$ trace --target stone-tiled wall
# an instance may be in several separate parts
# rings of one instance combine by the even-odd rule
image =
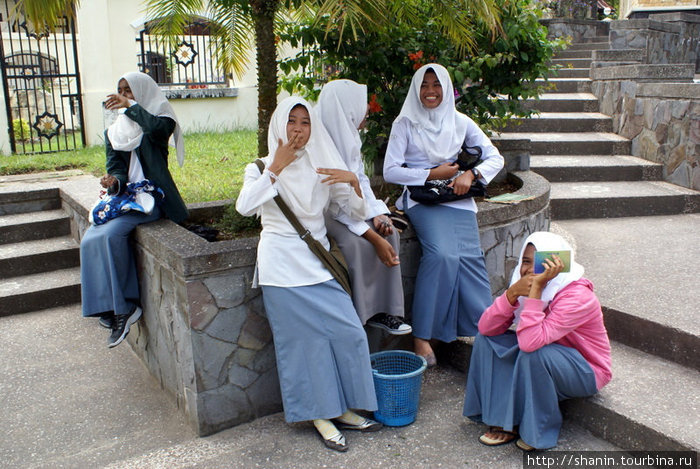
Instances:
[[[700,83],[642,83],[631,80],[601,80],[592,82],[592,91],[600,100],[601,112],[613,116],[613,132],[632,140],[632,155],[663,164],[665,180],[684,187],[700,190]]]
[[[646,51],[644,63],[653,64],[674,64],[685,63],[700,64],[698,60],[698,39],[700,31],[700,16],[693,20],[692,15],[654,15],[649,19],[611,21],[609,38],[612,49],[642,49]],[[672,21],[659,21],[665,18]]]
[[[570,37],[573,43],[586,42],[595,38],[608,35],[609,27],[609,23],[593,20],[581,20],[557,18],[540,20],[540,22],[548,28],[548,37],[553,38],[566,37]]]

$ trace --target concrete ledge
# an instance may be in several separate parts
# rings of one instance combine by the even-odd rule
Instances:
[[[671,13],[664,13],[650,14],[649,19],[654,21],[670,23],[677,22],[693,23],[700,24],[700,15],[696,14],[689,13],[683,12],[673,12]]]
[[[663,65],[642,64],[638,65],[625,65],[609,67],[593,68],[591,71],[591,80],[624,80],[647,81],[660,81],[671,80],[692,82],[695,74],[695,64],[675,64]]]
[[[615,20],[610,22],[610,26],[611,30],[624,30],[628,29],[641,30],[647,29],[648,30],[660,31],[680,34],[682,31],[682,26],[675,24],[670,24],[665,22],[657,21],[650,19],[631,19],[629,20]]]
[[[683,100],[688,99],[696,101],[700,99],[700,83],[641,83],[637,86],[636,93],[636,97],[662,98]]]
[[[595,62],[628,61],[644,62],[646,56],[646,49],[615,49],[613,50],[596,50],[592,51],[592,60]]]
[[[238,96],[238,88],[217,88],[195,89],[169,89],[163,88],[162,90],[167,99],[191,99],[214,98],[229,98]]]

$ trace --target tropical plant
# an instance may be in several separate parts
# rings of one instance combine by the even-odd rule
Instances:
[[[364,137],[363,153],[368,164],[382,156],[393,119],[398,115],[410,84],[413,72],[425,63],[435,62],[444,65],[452,76],[458,98],[458,108],[486,128],[500,128],[512,116],[526,116],[531,112],[521,108],[520,100],[540,94],[535,80],[548,76],[548,63],[560,40],[547,40],[546,28],[538,22],[539,9],[532,7],[529,0],[499,0],[502,33],[494,37],[489,24],[476,18],[471,36],[474,46],[473,51],[465,54],[438,26],[431,4],[426,3],[413,12],[420,25],[400,24],[356,38],[341,38],[332,32],[327,33],[325,22],[289,24],[281,38],[301,50],[297,55],[280,63],[280,68],[286,75],[282,80],[282,88],[291,93],[301,93],[314,100],[322,83],[331,78],[348,78],[368,85],[370,112]]]

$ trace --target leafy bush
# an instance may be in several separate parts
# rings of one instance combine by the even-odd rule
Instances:
[[[27,141],[31,139],[31,128],[28,123],[28,122],[23,119],[19,118],[13,120],[12,123],[13,133],[15,141]]]
[[[392,122],[399,113],[415,70],[425,63],[435,62],[444,65],[451,74],[458,97],[458,109],[468,115],[485,129],[501,128],[510,116],[527,116],[532,112],[521,109],[520,100],[540,94],[534,80],[547,76],[549,68],[548,63],[562,40],[547,40],[547,29],[539,23],[539,10],[531,5],[530,0],[500,0],[502,32],[496,39],[491,37],[486,24],[476,21],[477,29],[474,34],[477,47],[473,55],[461,55],[450,39],[440,32],[435,22],[431,20],[430,2],[426,2],[421,12],[424,28],[416,29],[403,24],[397,24],[381,32],[364,34],[354,39],[347,34],[340,43],[336,29],[327,30],[323,19],[314,25],[310,23],[290,24],[279,38],[302,50],[294,57],[280,62],[280,70],[287,75],[281,79],[281,88],[291,93],[300,93],[313,100],[317,98],[319,82],[335,78],[347,78],[367,85],[370,98],[370,113],[364,138],[363,153],[367,163],[383,156]]]

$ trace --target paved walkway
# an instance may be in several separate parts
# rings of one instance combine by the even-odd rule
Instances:
[[[387,428],[375,434],[347,433],[350,450],[343,455],[326,449],[309,424],[285,424],[282,414],[274,414],[205,438],[199,438],[186,424],[171,398],[165,394],[126,344],[110,350],[106,346],[106,331],[93,320],[82,319],[78,305],[0,318],[0,359],[1,367],[0,394],[2,398],[0,456],[3,467],[20,468],[258,468],[436,468],[522,468],[522,452],[513,445],[491,449],[478,443],[477,438],[483,428],[461,417],[465,376],[449,367],[430,370],[425,376],[418,419],[413,425],[400,428]],[[567,421],[564,426],[558,450],[615,449],[610,445]]]

